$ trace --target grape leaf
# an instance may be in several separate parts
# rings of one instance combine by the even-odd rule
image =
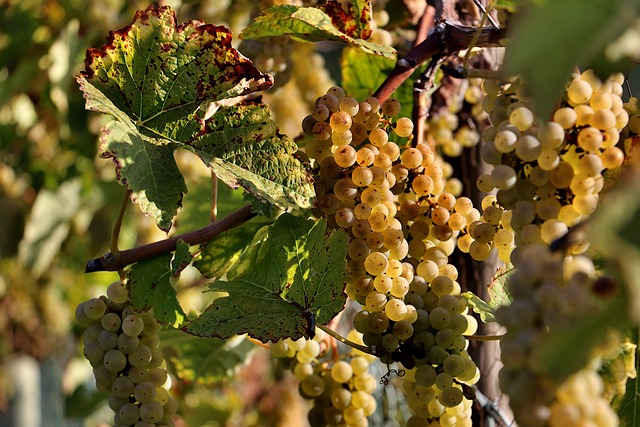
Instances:
[[[338,30],[347,35],[353,37],[367,40],[370,36],[372,31],[370,25],[372,18],[372,9],[370,0],[351,0],[349,3],[349,11],[344,10],[342,3],[336,0],[330,0],[318,8],[325,12],[331,19],[332,23]]]
[[[194,266],[206,277],[211,278],[219,278],[228,270],[231,265],[235,263],[253,239],[257,231],[266,225],[262,223],[247,222],[238,227],[226,231],[222,233],[213,240],[202,246],[199,258],[194,262]]]
[[[190,142],[184,147],[191,150],[216,172],[217,177],[233,188],[240,186],[263,202],[268,202],[284,209],[295,207],[310,208],[314,192],[311,178],[307,170],[296,155],[297,145],[287,137],[277,133],[277,127],[271,118],[268,107],[263,104],[241,103],[231,107],[219,110],[206,122],[206,133]]]
[[[461,294],[467,301],[467,304],[471,307],[473,311],[479,315],[482,322],[487,323],[495,322],[495,308],[473,293],[473,292],[468,291]]]
[[[252,268],[243,270],[241,274],[234,275],[235,264],[228,273],[232,280],[213,282],[210,286],[211,290],[227,292],[228,296],[216,299],[200,316],[185,326],[183,330],[197,336],[227,338],[244,332],[261,341],[275,341],[287,337],[294,339],[312,336],[314,323],[325,324],[343,309],[346,298],[344,291],[344,280],[346,273],[347,235],[338,229],[326,234],[327,223],[323,220],[315,221],[283,213],[269,229],[267,238],[259,245],[253,247],[252,251],[260,253]]]
[[[279,133],[265,106],[246,103],[238,105],[238,97],[272,87],[272,78],[256,69],[251,62],[231,46],[231,32],[224,27],[190,21],[177,26],[175,13],[168,7],[157,8],[151,6],[143,11],[138,11],[131,25],[110,33],[106,45],[100,49],[88,48],[85,70],[76,77],[86,100],[86,108],[113,116],[118,124],[110,124],[102,130],[100,156],[114,159],[120,182],[132,189],[132,197],[145,213],[153,217],[160,228],[168,231],[187,188],[174,160],[172,151],[181,148],[195,152],[229,185],[242,186],[257,197],[283,209],[308,208],[314,195],[310,177],[302,163],[294,156],[296,145]],[[222,132],[218,126],[232,121],[229,130]]]
[[[624,0],[557,0],[549,1],[528,2],[527,7],[522,10],[518,25],[514,25],[510,42],[505,55],[505,67],[510,74],[521,74],[527,83],[528,93],[533,99],[537,110],[541,117],[548,117],[563,91],[565,85],[576,65],[590,66],[601,57],[608,44],[621,35],[638,14],[638,3]]]
[[[508,279],[514,271],[514,267],[503,267],[498,269],[491,282],[487,285],[487,290],[489,297],[488,303],[494,310],[501,306],[510,305],[512,300],[507,288]]]
[[[169,369],[176,377],[183,381],[200,383],[210,385],[233,377],[236,369],[244,363],[256,346],[245,338],[239,337],[228,340],[222,340],[215,338],[205,340],[172,328],[160,331],[160,345]]]
[[[297,40],[314,42],[326,40],[350,45],[358,48],[366,52],[391,58],[395,58],[395,51],[392,47],[377,44],[347,35],[334,26],[331,17],[321,10],[313,7],[299,7],[291,5],[278,5],[267,9],[242,31],[240,36],[245,39],[252,39],[283,35],[287,35]]]
[[[160,323],[167,323],[176,327],[183,322],[186,316],[177,299],[175,283],[180,273],[191,261],[191,255],[189,251],[189,245],[183,241],[177,241],[175,255],[171,253],[165,254],[134,264],[129,271],[128,275],[130,286],[130,297],[132,306],[138,310],[154,309],[154,315]]]

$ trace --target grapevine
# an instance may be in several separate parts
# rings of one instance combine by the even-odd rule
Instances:
[[[576,68],[551,104],[535,97],[536,80],[523,70],[495,64],[487,49],[503,49],[515,6],[443,1],[410,10],[418,31],[412,41],[384,1],[272,2],[243,29],[236,49],[227,27],[192,20],[180,25],[172,8],[151,6],[137,12],[131,25],[110,33],[104,47],[88,49],[84,70],[76,77],[90,110],[114,117],[101,130],[99,156],[114,162],[118,182],[127,188],[107,255],[87,261],[86,272],[111,271],[120,275],[101,295],[78,304],[75,316],[83,331],[83,354],[91,366],[97,391],[106,393],[115,426],[173,426],[182,423],[177,397],[205,378],[208,367],[181,360],[181,348],[160,342],[162,335],[183,337],[186,348],[211,345],[223,354],[241,341],[259,349],[267,346],[277,368],[292,374],[310,426],[369,426],[385,420],[411,427],[480,426],[484,417],[525,427],[625,426],[626,385],[636,377],[634,327],[632,274],[604,250],[609,241],[590,230],[606,222],[606,200],[616,200],[616,187],[636,181],[640,110],[636,97],[625,102],[625,76],[619,72],[602,75],[587,67]],[[180,206],[194,180],[187,179],[191,166],[174,153],[188,153],[210,173],[212,190],[209,225],[120,251],[120,233],[129,198],[163,231],[181,230]],[[336,79],[323,69],[328,58],[306,41],[343,43],[343,75]],[[500,341],[499,378],[485,377],[475,356],[485,341]],[[219,181],[244,193],[241,207],[217,221]],[[503,288],[494,280],[496,300],[484,301],[477,296],[488,288],[486,283],[467,283],[499,265],[506,278]],[[604,320],[592,337],[580,345],[571,361],[560,360],[568,341],[576,342],[591,317]],[[510,399],[494,412],[482,405],[485,380]],[[183,291],[188,287],[213,293],[186,308]],[[481,322],[495,322],[504,328],[503,335],[477,335]],[[472,183],[458,164],[472,164],[480,171]],[[394,403],[380,396],[390,389],[402,395]],[[611,236],[624,241],[622,227]],[[372,73],[372,84],[359,66]]]

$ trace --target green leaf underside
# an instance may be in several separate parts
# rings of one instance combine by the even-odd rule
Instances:
[[[314,42],[319,41],[332,41],[354,46],[366,52],[391,58],[395,58],[395,50],[391,47],[377,44],[357,38],[352,37],[342,32],[333,25],[331,17],[321,10],[313,7],[299,7],[291,5],[278,5],[267,9],[242,31],[241,37],[247,39],[284,35],[288,35],[297,40]]]
[[[138,12],[131,25],[110,33],[107,44],[101,49],[88,49],[85,70],[77,78],[86,99],[86,108],[113,116],[119,124],[110,124],[102,131],[100,156],[114,159],[121,182],[132,190],[132,199],[139,201],[142,211],[153,217],[160,228],[167,231],[187,189],[173,158],[173,151],[179,147],[194,151],[194,146],[203,146],[197,153],[204,156],[203,161],[213,167],[227,184],[236,186],[241,185],[258,197],[285,209],[310,207],[314,192],[304,165],[293,156],[296,145],[278,133],[265,106],[226,106],[218,102],[269,88],[272,84],[271,77],[259,72],[251,62],[232,47],[230,31],[223,27],[192,21],[177,26],[174,12],[168,7],[158,8],[152,6]],[[211,122],[238,116],[242,118],[228,132],[209,135]],[[216,101],[217,110],[207,122],[199,117],[197,111]],[[227,148],[229,135],[242,141],[241,154],[238,145]],[[275,165],[255,160],[267,154]],[[163,167],[168,171],[167,177],[161,174]],[[292,176],[279,174],[290,171]]]
[[[129,279],[131,304],[137,310],[145,310],[153,308],[155,316],[160,323],[167,323],[177,328],[185,320],[186,316],[178,301],[174,284],[180,271],[190,262],[189,245],[179,240],[176,250],[175,258],[172,253],[162,255],[134,264],[128,274]]]
[[[228,270],[230,266],[236,262],[252,240],[258,230],[265,225],[260,223],[248,222],[240,226],[229,230],[222,233],[213,240],[202,247],[200,258],[194,262],[194,266],[207,278],[219,278]]]
[[[624,31],[629,25],[628,17],[636,15],[627,0],[557,0],[551,1],[529,2],[512,34],[512,38],[505,56],[505,67],[510,74],[521,74],[527,83],[528,93],[534,100],[536,108],[542,117],[548,117],[576,65],[592,66],[591,61],[597,60],[601,55],[608,42],[612,41]],[[562,49],[557,46],[559,39],[563,43]]]
[[[485,323],[495,322],[495,312],[493,307],[472,292],[469,291],[461,294],[466,299],[468,304],[472,309],[476,313],[480,316],[481,321]]]
[[[168,368],[181,380],[189,382],[195,382],[207,385],[212,385],[232,377],[235,370],[244,363],[251,352],[257,347],[247,339],[239,338],[226,341],[218,339],[210,339],[204,340],[175,329],[169,328],[160,332],[160,340],[163,353],[168,363]]]
[[[197,336],[226,338],[245,333],[263,342],[279,340],[286,337],[294,339],[312,335],[310,318],[312,314],[318,324],[325,324],[343,309],[346,297],[343,291],[346,272],[347,236],[344,232],[335,230],[326,235],[326,222],[309,220],[284,213],[269,229],[267,238],[259,245],[253,247],[251,252],[259,252],[255,262],[251,268],[233,265],[227,274],[234,279],[227,281],[216,281],[210,285],[211,290],[227,292],[228,296],[216,299],[199,317],[182,329]],[[242,268],[242,274],[233,274],[235,268]]]
[[[120,181],[127,184],[131,191],[131,199],[139,205],[142,211],[156,219],[158,226],[164,230],[168,230],[171,226],[172,219],[181,205],[182,197],[187,190],[186,184],[173,156],[176,144],[158,145],[149,142],[149,138],[142,135],[125,123],[113,120],[103,127],[100,138],[102,143],[100,148],[102,157],[112,157],[117,163],[118,176]]]

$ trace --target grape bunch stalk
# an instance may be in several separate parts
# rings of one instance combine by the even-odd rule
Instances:
[[[164,365],[164,357],[158,346],[161,326],[154,317],[152,310],[145,312],[137,312],[130,304],[126,285],[118,280],[107,287],[107,295],[90,299],[78,305],[76,311],[76,320],[85,327],[83,339],[84,347],[83,354],[92,366],[98,390],[108,394],[108,405],[114,412],[114,426],[119,427],[129,426],[142,427],[171,427],[175,425],[171,417],[177,412],[177,402],[164,386],[167,382],[168,375]]]

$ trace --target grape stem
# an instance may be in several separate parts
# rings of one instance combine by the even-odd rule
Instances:
[[[377,355],[371,348],[353,342],[345,338],[336,332],[329,328],[323,325],[317,324],[316,326],[334,338],[338,341],[348,346],[361,351],[365,353],[377,356]]]
[[[120,209],[114,225],[111,237],[110,246],[110,251],[117,257],[119,254],[118,242],[122,224],[125,213],[127,208],[130,195],[130,190],[126,189],[123,198],[121,202]]]
[[[423,42],[419,44],[404,57],[397,62],[394,68],[374,94],[381,103],[388,99],[391,95],[404,81],[410,77],[419,65],[437,55],[446,56],[467,48],[473,43],[475,47],[489,47],[502,46],[502,41],[506,36],[506,30],[502,28],[497,28],[490,26],[478,28],[460,25],[449,21],[445,21],[437,24],[435,28]]]
[[[174,251],[178,240],[181,240],[191,245],[206,243],[225,231],[239,226],[255,216],[250,205],[246,205],[223,219],[197,230],[179,235],[160,241],[123,251],[120,251],[116,254],[110,252],[98,258],[88,261],[85,269],[85,273],[104,271],[115,271],[120,270],[131,264],[157,256],[161,254]]]

